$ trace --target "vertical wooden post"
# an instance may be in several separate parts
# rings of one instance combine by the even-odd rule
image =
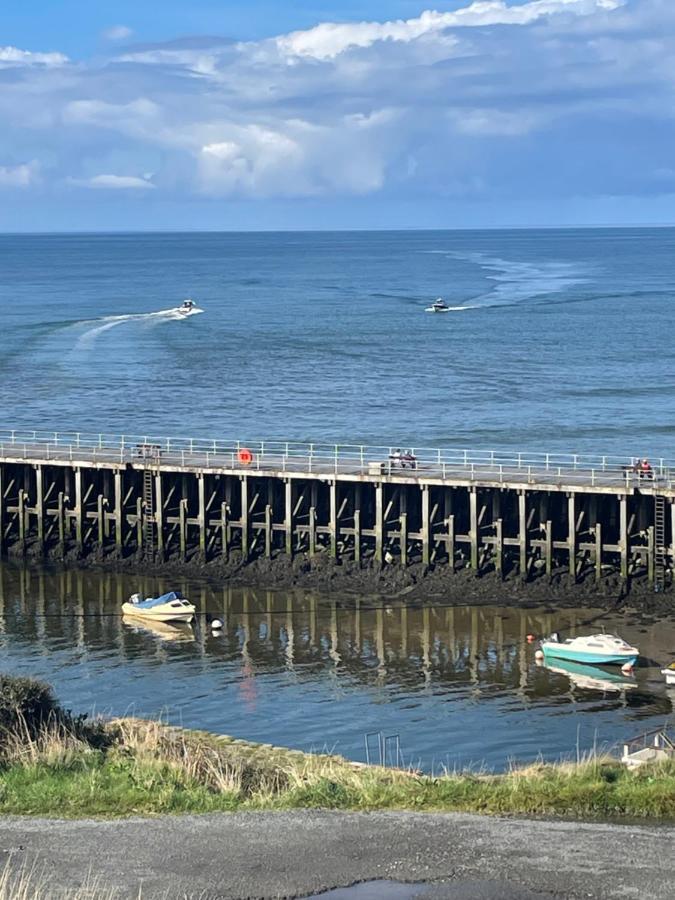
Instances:
[[[671,517],[671,541],[670,545],[671,567],[671,576],[675,581],[675,502],[671,501],[670,505]],[[0,516],[0,528],[2,520],[1,515]],[[1,537],[0,539],[0,550],[1,548]]]
[[[330,519],[329,524],[330,536],[330,554],[333,559],[336,559],[338,554],[337,551],[338,527],[337,518],[337,507],[338,499],[337,494],[338,488],[337,481],[332,481],[329,486],[330,498]]]
[[[123,501],[122,492],[122,474],[120,470],[116,470],[114,474],[114,492],[115,498],[114,502],[115,528],[115,541],[117,550],[121,552],[123,545],[123,514],[122,505]]]
[[[400,557],[402,567],[407,567],[408,557],[407,551],[408,541],[407,513],[403,511],[400,515]]]
[[[309,530],[308,538],[309,548],[309,555],[312,559],[316,554],[316,510],[315,506],[311,506],[309,510],[308,528]]]
[[[5,497],[4,493],[5,489],[5,474],[4,465],[0,463],[0,555],[4,552],[4,547],[5,510]]]
[[[655,529],[653,525],[650,525],[647,530],[648,543],[647,545],[648,549],[647,554],[648,558],[647,562],[648,578],[648,584],[653,585],[655,580],[656,560],[656,554]]]
[[[384,533],[383,512],[384,490],[384,486],[382,482],[377,482],[375,486],[375,553],[374,557],[377,562],[382,563],[383,559]]]
[[[105,526],[104,503],[104,496],[99,491],[97,498],[97,527],[99,548],[103,548],[105,541]]]
[[[269,559],[272,555],[272,529],[273,521],[272,506],[268,503],[265,508],[265,556]]]
[[[552,531],[552,520],[547,518],[545,525],[545,549],[546,575],[550,577],[552,576],[553,562]]]
[[[82,470],[78,467],[75,471],[75,509],[76,531],[76,541],[78,548],[83,549],[83,514],[84,516],[83,505],[82,478]]]
[[[479,557],[479,550],[478,515],[477,506],[478,496],[475,488],[469,488],[470,514],[470,539],[471,543],[470,560],[470,564],[475,573],[478,573]]]
[[[142,498],[138,496],[136,503],[136,532],[137,548],[138,552],[142,551],[144,547],[143,532],[144,506]]]
[[[18,495],[18,513],[19,535],[19,539],[23,553],[25,552],[26,534],[26,505],[25,501],[26,497],[26,492],[23,488],[19,488]]]
[[[228,532],[229,528],[228,523],[228,504],[224,500],[221,504],[221,555],[223,560],[228,560],[229,556],[229,539]]]
[[[527,578],[527,562],[528,558],[527,533],[527,496],[525,491],[520,491],[518,497],[519,519],[519,573],[522,579]]]
[[[285,483],[285,552],[289,557],[293,557],[293,483],[291,479],[287,479]]]
[[[503,555],[503,518],[498,518],[495,523],[495,569],[497,574],[500,578],[504,578]]]
[[[362,492],[361,485],[357,484],[354,489],[354,561],[360,563],[361,559],[361,502]]]
[[[200,552],[205,555],[206,553],[207,540],[206,535],[207,530],[206,515],[205,488],[205,477],[203,473],[199,473],[197,477],[199,510],[198,514],[200,535],[199,540]]]
[[[429,489],[428,485],[423,485],[421,489],[422,490],[421,501],[421,511],[422,559],[423,565],[429,565],[431,553],[430,550],[430,510],[429,506],[430,502]]]
[[[241,542],[242,558],[247,561],[249,554],[250,537],[249,528],[249,488],[247,476],[242,476],[240,484],[241,490]]]
[[[64,492],[60,491],[58,494],[57,511],[60,552],[63,554],[65,539],[65,509]]]
[[[571,492],[568,496],[568,566],[569,574],[572,580],[576,582],[576,549],[577,545],[576,524],[576,511],[575,494]]]
[[[165,549],[165,529],[164,500],[162,478],[161,472],[157,471],[155,475],[155,516],[157,536],[157,550],[159,554],[163,554]]]
[[[450,514],[447,518],[448,540],[447,539],[448,562],[450,568],[453,573],[455,572],[455,518],[454,514]]]
[[[179,504],[179,543],[181,560],[185,560],[187,552],[187,505],[188,501],[186,497],[181,497]]]
[[[600,581],[602,576],[602,524],[598,521],[595,525],[595,577],[596,581]]]
[[[37,525],[37,535],[41,550],[44,552],[44,496],[43,473],[43,467],[40,465],[35,468],[36,488],[36,503]]]
[[[620,564],[620,571],[621,577],[624,581],[628,579],[629,552],[628,525],[628,496],[622,495],[619,499],[619,543],[621,559]]]

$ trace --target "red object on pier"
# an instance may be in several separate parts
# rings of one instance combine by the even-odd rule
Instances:
[[[253,455],[251,451],[247,448],[243,448],[238,451],[238,461],[245,465],[249,465],[253,460]]]

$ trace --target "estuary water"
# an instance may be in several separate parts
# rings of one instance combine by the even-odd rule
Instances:
[[[234,439],[285,439],[449,447],[505,448],[671,455],[675,423],[675,276],[675,229],[568,230],[337,233],[155,234],[0,236],[0,403],[2,426]],[[170,310],[190,295],[206,310],[183,321]],[[440,295],[456,310],[438,317],[423,310]]]
[[[598,610],[520,610],[497,607],[413,607],[335,596],[329,600],[312,594],[213,586],[197,579],[178,584],[199,608],[196,627],[146,626],[120,617],[120,605],[134,589],[150,594],[170,586],[154,580],[92,572],[27,569],[6,563],[0,566],[0,655],[3,671],[43,678],[53,684],[62,702],[75,710],[162,717],[167,721],[306,750],[330,750],[365,761],[367,733],[371,761],[379,761],[378,734],[393,738],[386,743],[387,761],[418,765],[429,771],[483,764],[499,771],[512,760],[552,759],[623,741],[672,718],[675,690],[666,688],[657,663],[675,655],[675,623],[618,619]],[[644,663],[630,679],[615,669],[537,665],[527,633],[547,634],[555,627],[569,635],[613,627],[640,647]],[[206,617],[217,616],[223,623],[222,633],[213,634]]]

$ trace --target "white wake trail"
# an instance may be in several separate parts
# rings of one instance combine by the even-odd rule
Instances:
[[[75,327],[91,326],[80,337],[77,342],[77,349],[85,349],[91,347],[100,335],[109,330],[128,323],[137,323],[149,325],[158,324],[162,322],[183,320],[189,317],[178,312],[177,308],[172,308],[148,313],[129,314],[103,317],[99,319],[81,321]],[[202,310],[193,310],[193,315]]]

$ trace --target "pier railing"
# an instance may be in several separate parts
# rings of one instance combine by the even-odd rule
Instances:
[[[650,460],[651,469],[647,473],[636,471],[637,457],[551,452],[412,447],[400,449],[390,446],[380,446],[272,441],[215,440],[147,435],[40,431],[0,429],[0,456],[25,460],[88,461],[135,463],[146,461],[183,467],[224,468],[322,474],[385,475],[419,478],[465,479],[475,481],[549,483],[553,480],[582,485],[655,484],[671,488],[675,483],[675,460],[660,458]]]

